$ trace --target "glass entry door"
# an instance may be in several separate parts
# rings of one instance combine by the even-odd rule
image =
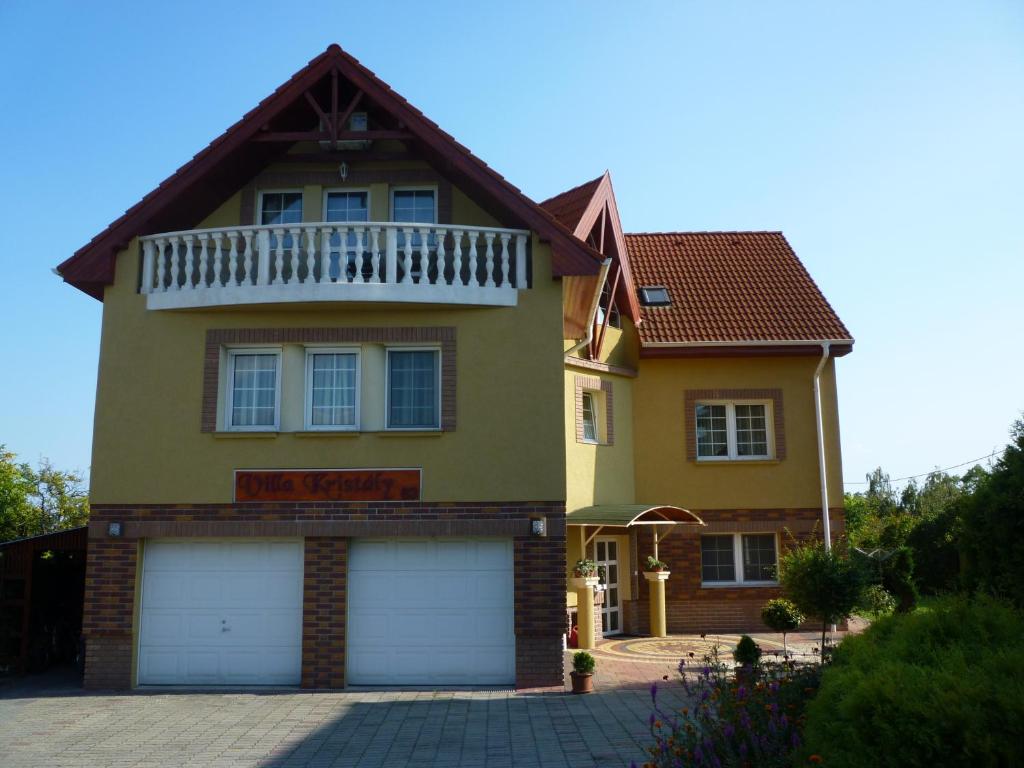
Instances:
[[[618,634],[622,632],[620,605],[618,540],[614,538],[609,538],[598,537],[595,541],[595,561],[598,566],[605,597],[602,609],[602,631],[605,636]]]

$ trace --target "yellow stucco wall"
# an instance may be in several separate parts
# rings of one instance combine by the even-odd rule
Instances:
[[[636,502],[662,503],[697,509],[806,508],[821,507],[812,380],[818,357],[765,357],[713,359],[643,359],[633,388],[636,455]],[[783,395],[787,456],[782,461],[706,463],[686,460],[684,424],[692,424],[692,418],[684,419],[684,391],[688,389],[737,389],[781,388]],[[841,461],[834,361],[829,362],[822,374],[822,400],[828,461],[829,506],[842,506]]]
[[[93,451],[91,496],[93,503],[220,503],[232,501],[232,470],[243,468],[423,467],[422,497],[426,501],[470,501],[563,500],[565,493],[565,472],[561,295],[560,283],[551,279],[550,248],[533,240],[533,289],[521,291],[517,308],[345,304],[293,305],[175,311],[149,311],[137,290],[140,248],[135,240],[118,256],[116,282],[105,290]],[[211,328],[356,327],[366,326],[453,326],[457,333],[457,430],[417,437],[367,431],[355,437],[308,437],[285,431],[272,438],[234,435],[229,438],[200,431],[206,330]],[[453,220],[472,225],[497,224],[458,189],[453,189]],[[197,227],[230,226],[239,222],[241,203],[237,193]],[[302,383],[294,376],[282,383],[282,418],[292,423]],[[322,187],[304,188],[305,220],[319,219]],[[284,348],[283,373],[293,371],[298,348]],[[375,208],[387,199],[386,189],[372,195]],[[363,379],[363,395],[374,384]]]

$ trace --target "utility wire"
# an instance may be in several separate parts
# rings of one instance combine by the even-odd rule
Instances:
[[[890,483],[894,483],[928,476],[930,475],[955,469],[1002,454],[1007,449],[1003,448],[990,454],[955,465],[941,469],[936,469],[926,472],[914,475],[889,480]],[[868,485],[869,481],[844,481],[844,485]]]

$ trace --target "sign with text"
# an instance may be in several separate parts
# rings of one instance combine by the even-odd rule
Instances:
[[[235,470],[235,502],[354,501],[415,501],[420,499],[421,469],[356,469],[312,470]]]

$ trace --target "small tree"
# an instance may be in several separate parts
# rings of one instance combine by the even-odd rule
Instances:
[[[850,616],[860,601],[865,582],[864,573],[858,565],[835,549],[826,549],[822,540],[795,546],[780,559],[780,578],[783,589],[799,610],[809,615],[819,617],[822,622],[822,635],[821,648],[823,657],[826,637],[829,625],[841,622]]]
[[[788,648],[786,638],[788,632],[796,630],[806,618],[792,601],[782,598],[776,598],[767,602],[761,612],[762,621],[771,629],[776,632],[780,632],[783,636],[784,654],[788,655]]]

